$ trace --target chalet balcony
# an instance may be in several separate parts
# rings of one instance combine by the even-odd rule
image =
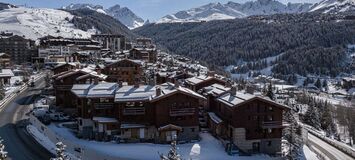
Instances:
[[[145,115],[145,108],[141,107],[128,107],[130,108],[125,108],[123,112],[123,115]]]
[[[195,108],[173,108],[171,109],[170,110],[170,116],[183,116],[194,115],[195,113]]]
[[[264,121],[263,123],[262,121],[262,125],[261,123],[263,129],[274,128],[283,128],[288,126],[288,124],[286,123],[281,122],[283,121]]]
[[[58,90],[71,90],[73,86],[74,85],[54,85],[54,88]]]
[[[95,109],[109,109],[113,108],[113,103],[95,103],[94,106]]]

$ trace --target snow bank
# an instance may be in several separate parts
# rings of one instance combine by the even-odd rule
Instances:
[[[110,155],[110,156],[120,158],[135,159],[154,160],[159,159],[159,153],[167,154],[170,148],[170,145],[155,144],[147,143],[123,144],[118,144],[111,142],[103,142],[89,141],[81,139],[76,138],[68,129],[58,127],[57,125],[51,124],[49,128],[67,140],[78,145],[82,147],[84,151],[88,149],[97,151],[97,154]],[[202,160],[233,160],[237,159],[244,160],[249,160],[272,159],[265,155],[256,155],[248,157],[230,156],[225,152],[223,147],[220,141],[215,138],[208,133],[200,133],[202,140],[194,144],[193,143],[187,144],[177,144],[179,155],[180,153],[183,159],[189,159],[191,158],[196,159],[198,158]],[[193,156],[190,156],[190,153],[193,153]]]
[[[310,150],[308,146],[304,145],[303,146],[303,152],[306,160],[318,160],[320,159],[316,156],[318,155],[316,154]]]

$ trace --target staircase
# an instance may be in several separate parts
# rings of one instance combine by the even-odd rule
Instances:
[[[203,106],[199,106],[199,123],[200,131],[205,132],[203,131],[208,131],[207,120],[207,114]]]

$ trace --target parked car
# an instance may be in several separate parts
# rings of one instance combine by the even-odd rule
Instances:
[[[69,121],[70,119],[70,117],[66,115],[65,115],[62,113],[50,113],[49,115],[51,119],[51,120],[56,121]]]

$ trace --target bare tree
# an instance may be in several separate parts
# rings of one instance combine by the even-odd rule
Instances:
[[[0,160],[5,160],[7,157],[7,152],[5,150],[5,145],[3,143],[3,139],[0,138]]]
[[[49,159],[51,160],[69,160],[69,157],[66,155],[65,155],[64,151],[65,153],[66,144],[65,146],[62,142],[58,142],[57,144],[56,142],[56,153],[57,155],[56,156],[58,157],[54,158]]]

